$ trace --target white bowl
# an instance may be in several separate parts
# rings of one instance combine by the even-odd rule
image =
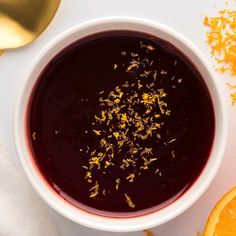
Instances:
[[[172,219],[184,211],[194,203],[203,193],[207,188],[213,179],[220,165],[223,155],[226,143],[227,135],[227,123],[225,105],[220,88],[206,60],[198,50],[187,40],[179,34],[163,25],[158,24],[154,22],[142,19],[126,17],[110,17],[90,21],[79,25],[63,33],[53,40],[41,51],[37,55],[29,68],[28,72],[20,90],[15,109],[14,126],[15,141],[18,155],[23,168],[34,188],[39,194],[53,209],[75,222],[96,229],[108,231],[119,232],[137,231],[160,225]],[[31,153],[28,146],[26,131],[26,120],[27,108],[30,96],[34,86],[41,72],[51,59],[67,46],[79,39],[92,34],[110,30],[130,30],[144,32],[156,36],[169,42],[175,46],[187,56],[199,70],[202,75],[209,90],[213,103],[216,124],[214,141],[210,156],[201,174],[194,183],[184,194],[171,204],[157,211],[140,216],[121,218],[100,216],[83,210],[76,207],[62,199],[46,182],[43,178],[31,157]]]

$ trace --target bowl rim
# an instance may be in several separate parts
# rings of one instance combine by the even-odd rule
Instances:
[[[180,34],[166,26],[156,22],[142,18],[121,16],[123,17],[106,17],[93,19],[75,26],[65,31],[51,41],[36,55],[24,77],[16,100],[14,115],[14,135],[16,150],[22,166],[30,182],[38,194],[43,198],[45,202],[55,210],[67,218],[75,222],[88,227],[100,230],[114,232],[128,232],[141,230],[154,227],[162,224],[172,219],[183,212],[199,199],[199,197],[203,194],[214,178],[218,170],[223,157],[226,144],[228,131],[227,120],[227,113],[225,103],[225,99],[219,83],[215,77],[214,72],[201,52],[188,40]],[[24,120],[28,101],[37,78],[36,74],[40,73],[49,60],[43,61],[47,57],[52,59],[60,50],[80,38],[86,37],[89,33],[72,40],[70,38],[78,34],[82,34],[88,31],[91,35],[96,32],[102,32],[110,29],[125,28],[128,26],[137,31],[142,28],[141,32],[148,33],[152,30],[159,33],[156,37],[163,39],[164,34],[169,40],[164,39],[178,48],[183,46],[180,50],[186,55],[188,51],[192,56],[188,59],[193,60],[193,64],[197,67],[201,74],[204,72],[207,78],[205,82],[211,95],[215,114],[215,136],[212,149],[213,149],[202,172],[188,190],[182,194],[180,198],[164,208],[148,214],[135,217],[125,218],[116,218],[100,216],[81,210],[64,200],[56,193],[49,190],[48,185],[40,176],[34,163],[31,162],[30,154],[27,150],[26,144]],[[35,72],[41,67],[40,72]],[[67,41],[66,45],[62,44]]]

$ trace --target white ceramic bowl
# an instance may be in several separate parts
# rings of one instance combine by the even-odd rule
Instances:
[[[15,142],[19,158],[24,170],[33,186],[39,194],[53,209],[75,222],[96,229],[117,232],[121,232],[136,231],[157,226],[172,219],[181,213],[193,204],[203,193],[207,188],[213,179],[220,165],[224,152],[227,136],[227,124],[226,113],[220,88],[206,60],[198,50],[186,39],[176,32],[164,26],[148,20],[125,17],[110,17],[90,21],[77,26],[63,33],[53,40],[41,51],[36,56],[28,71],[19,93],[15,110],[14,125]],[[68,203],[52,190],[40,174],[36,166],[31,157],[31,153],[27,145],[26,124],[27,105],[33,88],[39,76],[43,69],[54,56],[68,45],[79,39],[92,34],[109,30],[130,30],[144,32],[156,36],[169,42],[175,46],[187,56],[199,70],[202,75],[209,90],[213,102],[216,124],[214,141],[210,157],[204,169],[201,174],[191,187],[178,199],[169,205],[157,211],[140,216],[121,218],[100,216],[80,209]]]

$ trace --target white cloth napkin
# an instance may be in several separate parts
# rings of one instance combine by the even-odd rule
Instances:
[[[50,217],[47,207],[45,204],[34,191],[25,176],[21,172],[17,171],[11,160],[5,151],[0,148],[0,236],[58,236],[59,234],[54,223]]]

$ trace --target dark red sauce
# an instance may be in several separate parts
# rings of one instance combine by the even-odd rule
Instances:
[[[40,76],[31,97],[28,115],[28,136],[34,158],[41,172],[51,186],[68,201],[81,207],[90,207],[105,211],[116,212],[133,212],[153,207],[159,208],[178,198],[183,192],[191,186],[203,169],[209,156],[213,142],[215,121],[212,102],[208,91],[202,77],[190,60],[177,49],[168,43],[152,36],[137,32],[113,31],[93,35],[78,41],[63,50],[48,64]]]

